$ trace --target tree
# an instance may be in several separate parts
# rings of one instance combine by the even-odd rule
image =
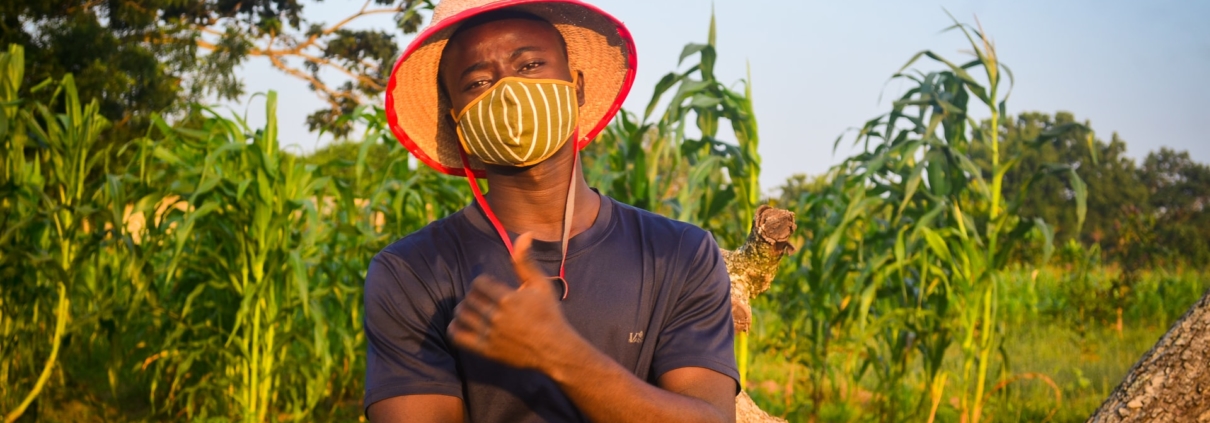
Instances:
[[[1154,228],[1157,241],[1164,251],[1163,255],[1170,261],[1182,261],[1190,263],[1203,263],[1210,258],[1210,211],[1206,210],[1210,203],[1210,166],[1194,162],[1187,151],[1178,152],[1163,147],[1159,152],[1149,153],[1138,175],[1150,193],[1148,205],[1157,219],[1164,223]]]
[[[47,79],[59,80],[66,73],[74,74],[82,98],[95,98],[100,102],[102,114],[114,123],[108,139],[127,140],[143,135],[152,113],[172,113],[184,110],[184,103],[210,97],[233,100],[245,91],[235,69],[251,56],[266,57],[277,69],[307,82],[330,106],[309,116],[310,129],[326,129],[345,135],[348,123],[337,118],[385,90],[385,80],[399,49],[395,35],[382,30],[348,30],[348,23],[369,15],[393,14],[401,32],[414,33],[422,22],[420,11],[433,8],[433,0],[367,0],[357,12],[331,25],[305,20],[303,0],[140,0],[118,1],[84,0],[8,1],[0,5],[0,46],[13,43],[25,46],[28,68],[23,87],[32,87]],[[335,70],[349,80],[341,83],[320,77],[322,70]]]
[[[1027,192],[1021,210],[1021,214],[1041,217],[1048,222],[1054,222],[1056,242],[1064,243],[1072,238],[1087,244],[1098,243],[1104,251],[1116,246],[1124,205],[1146,204],[1148,196],[1147,189],[1139,178],[1134,160],[1125,156],[1126,143],[1114,133],[1108,143],[1096,138],[1086,129],[1076,128],[1053,137],[1040,137],[1045,133],[1077,122],[1073,114],[1066,112],[1057,112],[1053,118],[1045,113],[1027,112],[1006,120],[1003,126],[1007,150],[1022,152],[1022,165],[1010,171],[1005,178],[1005,190],[1015,190],[1031,176],[1021,169],[1032,169],[1047,163],[1061,163],[1073,166],[1087,186],[1087,213],[1082,227],[1078,226],[1077,212],[1070,183],[1060,178],[1047,178],[1035,181]],[[1025,144],[1041,139],[1043,143],[1037,148],[1032,148]]]

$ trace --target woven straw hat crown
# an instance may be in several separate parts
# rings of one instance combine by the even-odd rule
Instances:
[[[430,24],[409,46],[396,64],[390,77],[386,97],[386,110],[392,131],[402,144],[420,160],[436,170],[453,175],[467,175],[462,165],[461,148],[454,126],[449,123],[450,102],[439,86],[437,77],[442,53],[449,39],[462,21],[485,12],[507,8],[535,15],[551,23],[562,35],[567,45],[568,62],[572,72],[582,72],[584,84],[584,105],[579,108],[580,128],[575,148],[582,148],[606,126],[620,107],[633,82],[636,65],[635,49],[629,32],[621,22],[593,6],[578,0],[443,0],[436,6]],[[470,156],[471,173],[483,177],[483,163]]]

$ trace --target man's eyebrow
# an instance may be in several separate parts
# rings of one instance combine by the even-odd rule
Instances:
[[[461,72],[460,79],[466,77],[467,75],[476,71],[482,70],[490,66],[489,61],[481,61],[469,66]],[[522,54],[533,51],[545,51],[546,49],[536,46],[524,46],[518,48],[511,53],[510,60],[515,60]]]
[[[514,50],[510,56],[510,59],[513,60],[517,59],[519,56],[527,52],[534,51],[545,51],[545,49],[537,46],[524,46]]]
[[[490,66],[489,62],[485,61],[481,61],[467,67],[460,75],[459,79],[465,78],[467,75],[476,71],[482,70]]]

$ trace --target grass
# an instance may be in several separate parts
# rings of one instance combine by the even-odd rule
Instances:
[[[1035,274],[1027,269],[1014,269],[1005,279],[1000,300],[1003,310],[1001,351],[990,365],[998,374],[989,385],[989,400],[985,417],[995,422],[1039,422],[1043,421],[1060,422],[1083,422],[1099,406],[1130,368],[1210,286],[1210,275],[1203,271],[1157,270],[1145,272],[1124,309],[1121,332],[1117,329],[1116,312],[1100,313],[1093,307],[1077,307],[1079,295],[1106,290],[1119,273],[1114,267],[1098,267],[1089,272],[1088,286],[1076,286],[1069,268],[1051,265]],[[765,410],[793,421],[808,421],[805,405],[809,400],[809,370],[768,351],[754,355],[747,389]],[[878,394],[869,376],[856,386],[845,386],[844,377],[838,377],[818,388],[827,392],[819,420],[828,422],[878,421],[880,416],[864,407]],[[938,408],[937,422],[959,421],[958,398],[946,391]],[[854,359],[841,353],[829,368],[833,372],[851,372]],[[943,369],[954,373],[962,364],[961,352],[954,349],[948,352]],[[757,325],[777,325],[777,317],[765,314],[756,319]],[[908,376],[923,391],[923,378],[919,371]],[[1061,394],[1061,403],[1056,402],[1055,391],[1048,382],[1053,382]]]

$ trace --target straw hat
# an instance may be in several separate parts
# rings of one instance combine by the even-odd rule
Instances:
[[[451,175],[466,176],[460,153],[461,147],[454,128],[446,119],[451,108],[449,100],[438,87],[438,69],[443,51],[450,37],[461,23],[471,17],[488,11],[510,8],[538,16],[553,24],[566,40],[570,69],[583,72],[585,104],[580,108],[580,129],[576,148],[582,148],[604,129],[620,107],[634,80],[637,61],[632,37],[621,22],[596,7],[578,0],[443,0],[436,7],[430,25],[410,44],[392,70],[386,93],[386,111],[391,130],[402,144],[421,161],[439,171]],[[483,177],[484,164],[474,157],[469,157],[473,176]]]

